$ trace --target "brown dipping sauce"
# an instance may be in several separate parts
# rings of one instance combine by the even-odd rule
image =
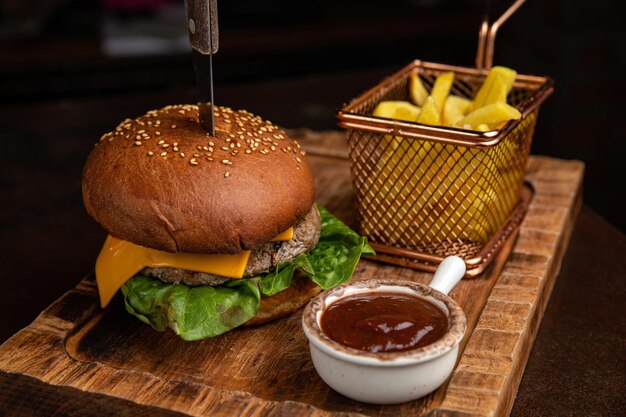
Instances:
[[[439,307],[424,299],[408,294],[396,292],[375,292],[371,293],[350,295],[331,304],[321,316],[321,330],[331,339],[346,346],[370,352],[389,352],[404,351],[419,348],[430,344],[438,340],[448,331],[448,320],[445,314]]]

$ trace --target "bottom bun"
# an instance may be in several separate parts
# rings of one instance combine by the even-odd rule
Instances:
[[[297,273],[294,277],[290,286],[286,289],[270,297],[262,297],[257,315],[241,326],[252,326],[271,321],[291,313],[303,306],[315,296],[321,292],[321,288],[307,277],[303,274]]]

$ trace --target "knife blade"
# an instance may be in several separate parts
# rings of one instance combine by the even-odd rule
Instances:
[[[185,8],[187,17],[189,37],[191,45],[198,97],[199,120],[202,128],[215,137],[214,114],[213,110],[214,102],[213,75],[212,55],[218,51],[219,45],[219,36],[217,14],[217,0],[185,0]]]

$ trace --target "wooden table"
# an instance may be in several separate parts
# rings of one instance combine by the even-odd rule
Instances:
[[[72,124],[59,118],[49,117],[51,113],[45,106],[2,112],[1,130],[5,157],[9,152],[17,156],[3,161],[2,172],[3,187],[9,191],[2,212],[3,289],[0,296],[2,340],[29,322],[53,300],[72,287],[90,270],[104,235],[84,214],[80,201],[80,167],[94,139],[112,116],[70,103],[66,108],[58,109],[71,116]],[[511,414],[515,416],[554,415],[624,415],[625,407],[622,398],[625,391],[623,358],[625,326],[623,308],[626,238],[586,207],[577,221],[568,251],[540,329]],[[89,415],[90,407],[106,403],[106,397],[86,405],[80,398],[80,391],[69,390],[67,407],[78,415]],[[135,403],[122,401],[115,406],[120,414],[135,415],[163,410],[140,410]],[[7,403],[25,406],[33,401],[32,392],[24,392],[18,396],[1,399]],[[40,116],[48,116],[45,124],[35,127],[24,124],[33,113]],[[51,415],[60,404],[48,403],[42,408]],[[103,102],[92,105],[104,111],[110,103]],[[5,388],[12,381],[4,379]]]

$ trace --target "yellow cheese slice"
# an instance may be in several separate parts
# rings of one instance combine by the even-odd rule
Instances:
[[[244,251],[235,255],[220,254],[169,253],[140,246],[112,236],[108,236],[96,262],[95,274],[100,298],[101,307],[106,307],[119,289],[125,282],[146,267],[166,267],[184,269],[218,275],[230,278],[242,278],[250,256],[250,251]],[[293,236],[293,227],[275,237],[272,241],[279,241],[290,240]]]
[[[276,236],[272,241],[288,241],[292,239],[294,234],[294,230],[292,226],[290,228]]]

